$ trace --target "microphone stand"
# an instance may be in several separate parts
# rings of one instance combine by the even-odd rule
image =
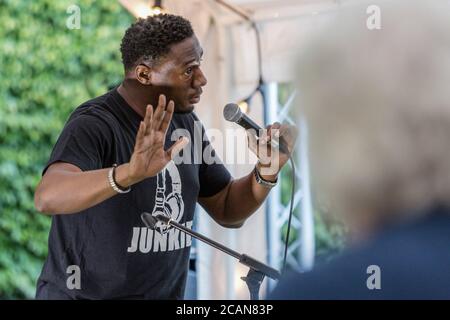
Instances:
[[[250,293],[250,300],[259,300],[259,294],[260,288],[265,276],[266,276],[275,280],[279,279],[280,275],[279,271],[245,254],[241,254],[221,244],[198,233],[174,221],[170,218],[164,215],[153,216],[150,214],[144,212],[141,217],[145,225],[150,229],[154,229],[157,221],[159,221],[168,226],[171,226],[205,243],[237,259],[241,263],[250,268],[246,276],[240,278],[246,283]]]

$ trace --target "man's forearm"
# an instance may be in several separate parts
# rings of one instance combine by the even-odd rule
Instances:
[[[247,218],[253,214],[260,206],[266,198],[270,191],[270,188],[265,187],[257,183],[256,179],[252,170],[252,172],[246,176],[232,182],[229,188],[224,208],[224,220],[236,225],[243,224]],[[276,179],[276,175],[272,176],[264,176],[263,178],[270,181],[274,181]]]
[[[108,180],[108,174],[109,168],[89,171],[70,171],[56,168],[44,176],[35,193],[35,204],[37,209],[42,213],[55,214],[68,214],[78,212],[96,205],[109,198],[117,194],[112,188]],[[123,187],[127,187],[136,182],[129,181],[128,176],[128,164],[124,164],[116,168],[116,182]]]

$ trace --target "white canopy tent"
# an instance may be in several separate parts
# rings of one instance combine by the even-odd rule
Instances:
[[[167,0],[162,3],[167,12],[181,15],[190,20],[204,50],[203,70],[209,81],[196,111],[203,123],[214,146],[234,176],[239,177],[249,173],[253,168],[256,158],[250,159],[241,165],[229,160],[238,154],[244,154],[247,147],[244,131],[238,142],[229,137],[225,139],[214,139],[215,134],[220,135],[237,125],[223,121],[222,110],[226,103],[238,101],[248,96],[258,84],[258,66],[255,34],[249,23],[228,9],[213,0]],[[256,23],[261,34],[262,64],[263,79],[269,87],[267,100],[270,110],[266,110],[266,119],[271,122],[275,121],[281,113],[276,94],[276,83],[285,83],[295,80],[295,58],[312,29],[327,20],[329,12],[337,9],[345,1],[318,0],[228,0],[227,2],[244,10]],[[282,220],[287,218],[286,211],[279,207],[279,188],[271,191],[271,199],[250,218],[242,228],[229,230],[221,227],[201,210],[197,216],[197,231],[240,252],[248,254],[277,268],[281,267],[281,260],[283,251],[280,232]],[[242,266],[234,259],[214,249],[200,243],[197,247],[197,299],[248,299],[248,292],[244,282],[239,278],[247,273],[247,268]],[[297,162],[299,180],[296,205],[300,206],[298,224],[293,226],[299,228],[300,236],[298,240],[299,266],[304,270],[312,267],[314,260],[314,239],[312,211],[309,190],[307,151],[307,133],[305,124],[302,122],[299,158]],[[137,16],[148,14],[149,1],[120,0],[121,4]],[[253,99],[249,116],[259,123],[264,124],[264,112],[261,99]]]

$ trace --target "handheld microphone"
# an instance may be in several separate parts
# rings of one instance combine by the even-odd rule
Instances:
[[[233,103],[229,103],[224,107],[223,112],[224,118],[228,121],[236,123],[242,127],[247,130],[255,130],[257,138],[259,138],[260,131],[262,128],[248,117],[245,113],[243,113],[237,104]],[[271,144],[282,152],[288,155],[290,154],[287,144],[283,138],[284,137],[280,137],[279,142],[275,141],[276,140],[271,139]]]

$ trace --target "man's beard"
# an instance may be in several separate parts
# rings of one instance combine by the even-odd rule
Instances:
[[[188,114],[193,112],[195,108],[195,106],[194,105],[190,105],[186,107],[181,107],[183,108],[177,107],[175,104],[175,108],[174,113],[179,114]]]

